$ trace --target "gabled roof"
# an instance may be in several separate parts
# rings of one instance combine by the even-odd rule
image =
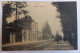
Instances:
[[[31,18],[32,17],[28,15],[24,17],[17,20],[19,22],[23,22],[28,21],[26,22],[30,21],[29,22],[34,20]]]

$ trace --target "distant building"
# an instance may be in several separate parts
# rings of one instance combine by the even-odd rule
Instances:
[[[39,32],[38,27],[38,23],[37,23],[31,18],[32,17],[28,15],[28,16],[23,17],[25,18],[18,19],[15,21],[13,22],[15,23],[13,29],[12,27],[6,28],[9,29],[5,31],[8,32],[8,35],[4,34],[6,35],[3,37],[4,42],[3,40],[3,43],[9,43],[20,42],[24,42],[37,41],[41,41],[42,39],[42,34],[43,33]],[[7,36],[6,40],[5,37],[5,36]],[[4,41],[9,40],[6,42]]]
[[[20,22],[19,26],[20,24],[23,29],[22,30],[22,39],[23,43],[25,41],[38,41],[39,37],[39,33],[40,33],[38,30],[38,23],[35,22],[31,17],[32,16],[25,16],[25,18],[20,19],[17,21],[21,21],[23,25],[22,26]]]

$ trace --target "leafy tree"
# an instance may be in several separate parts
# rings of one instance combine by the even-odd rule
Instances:
[[[10,4],[8,1],[8,3],[3,5],[3,16],[2,20],[3,26],[3,28],[5,24],[5,27],[7,23],[6,18],[10,17],[12,13],[12,11],[15,9],[11,7],[11,3],[12,5],[11,1]]]
[[[9,17],[11,18],[11,17],[13,13],[11,12],[15,11],[16,13],[15,18],[16,16],[16,21],[19,15],[20,16],[22,14],[26,15],[26,14],[29,12],[25,10],[27,9],[23,9],[27,6],[27,3],[26,2],[22,2],[12,1],[8,1],[10,2],[6,2],[5,5],[3,2],[3,11],[2,24],[2,34],[3,34],[2,38],[2,42],[3,44],[6,40],[6,38],[4,38],[6,35],[7,30],[8,31],[7,27],[15,29],[15,23],[7,23],[6,19]]]
[[[54,2],[51,4],[57,7],[57,10],[60,14],[59,19],[60,17],[63,29],[64,37],[64,41],[69,41],[69,43],[75,48],[73,49],[77,49],[77,15],[76,6],[76,2]],[[72,38],[72,35],[73,33],[75,38]],[[76,43],[76,44],[75,45],[75,43]]]
[[[58,33],[57,33],[55,37],[55,40],[58,44],[60,40],[61,42],[62,38]]]
[[[16,2],[18,1],[14,2],[16,1],[12,2],[14,1],[10,1],[5,4],[3,4],[3,24],[7,23],[6,19],[9,17],[11,17],[13,11],[17,12],[16,13],[17,16],[18,14],[18,16],[22,14],[23,13],[25,15],[29,12],[25,10],[27,9],[22,9],[26,7],[27,7],[27,3],[25,2]]]
[[[42,33],[43,31],[43,39],[47,39],[51,38],[52,35],[50,27],[47,21],[46,22],[43,28],[43,29]]]

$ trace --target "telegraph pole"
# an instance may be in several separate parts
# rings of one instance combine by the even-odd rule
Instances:
[[[16,23],[15,21],[16,27],[17,29],[17,7],[18,5],[16,0],[16,15],[15,19]]]
[[[16,21],[17,19],[17,0],[16,2]]]

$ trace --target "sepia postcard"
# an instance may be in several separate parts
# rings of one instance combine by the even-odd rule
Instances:
[[[3,9],[2,16],[2,51],[25,51],[36,50],[34,51],[39,50],[77,50],[77,9],[76,5],[77,5],[75,1],[66,2],[62,2],[46,1],[3,1],[2,4],[2,11]]]

